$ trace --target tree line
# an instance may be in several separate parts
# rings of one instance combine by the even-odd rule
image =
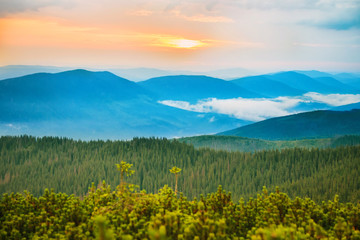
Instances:
[[[6,136],[0,138],[0,193],[22,192],[26,190],[37,196],[43,195],[45,188],[51,188],[58,192],[84,197],[93,182],[99,186],[104,179],[110,186],[116,186],[120,184],[120,177],[114,166],[122,160],[132,165],[136,173],[127,180],[150,193],[155,193],[166,184],[174,188],[177,180],[177,191],[181,192],[190,199],[215,191],[220,184],[232,193],[232,198],[236,201],[242,198],[246,200],[261,192],[263,185],[272,191],[277,186],[291,197],[309,197],[318,202],[331,199],[338,193],[340,202],[357,202],[360,198],[360,146],[344,146],[331,149],[305,149],[297,148],[280,150],[270,150],[254,152],[235,152],[217,151],[209,149],[196,149],[191,145],[174,140],[151,138],[135,138],[130,141],[78,141],[66,138],[52,137],[37,138],[29,136],[12,137]],[[182,169],[176,180],[169,171],[174,165]]]

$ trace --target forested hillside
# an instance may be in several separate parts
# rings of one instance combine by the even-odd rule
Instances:
[[[192,146],[182,143],[165,139],[154,139],[136,138],[131,141],[95,141],[85,142],[53,137],[36,138],[27,136],[20,137],[0,137],[0,193],[9,192],[21,192],[26,189],[37,196],[43,194],[44,188],[54,188],[55,191],[82,196],[86,194],[92,182],[99,183],[104,180],[112,186],[118,185],[120,180],[119,174],[116,170],[115,164],[125,161],[134,164],[135,175],[126,181],[139,185],[148,192],[156,192],[166,184],[174,186],[175,179],[169,171],[174,165],[183,169],[179,177],[178,189],[190,198],[215,191],[219,184],[231,192],[235,201],[243,197],[247,199],[260,191],[264,185],[273,190],[277,185],[291,196],[311,197],[316,201],[332,199],[336,193],[340,195],[340,201],[348,201],[355,202],[360,199],[360,146],[318,150],[318,149],[307,150],[298,148],[279,151],[275,150],[252,153],[217,151],[206,149],[197,150]]]
[[[187,143],[192,145],[196,148],[209,148],[217,150],[251,152],[265,150],[273,150],[277,149],[279,150],[289,148],[305,148],[309,149],[314,148],[333,148],[341,146],[347,146],[360,145],[360,136],[353,135],[330,138],[304,139],[302,140],[274,141],[242,137],[232,136],[206,135],[201,136],[187,137],[178,139],[178,141]]]
[[[354,109],[350,111],[335,111],[323,110],[300,113],[281,117],[277,117],[258,122],[221,133],[217,135],[224,135],[237,136],[270,140],[293,140],[315,138],[327,138],[345,135],[360,135],[360,109]]]

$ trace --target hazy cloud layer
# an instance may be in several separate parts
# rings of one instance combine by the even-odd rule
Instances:
[[[304,95],[306,97],[310,97],[311,101],[316,102],[325,103],[332,106],[338,106],[350,104],[360,102],[360,94],[329,94],[327,95],[311,92]]]
[[[246,99],[242,98],[228,99],[220,99],[212,98],[199,101],[194,105],[184,101],[176,101],[170,100],[160,101],[162,104],[190,111],[205,113],[211,112],[229,115],[239,119],[254,121],[260,121],[268,118],[288,115],[296,113],[293,109],[295,107],[300,103],[305,103],[318,102],[327,104],[331,106],[337,106],[360,102],[360,94],[331,94],[327,95],[316,93],[307,93],[302,96],[296,97],[281,97],[270,99]]]
[[[282,116],[290,114],[289,110],[297,105],[301,101],[298,99],[294,99],[283,97],[284,98],[270,99],[246,99],[242,98],[230,99],[219,99],[213,98],[201,101],[196,104],[189,104],[188,102],[180,101],[173,101],[171,100],[161,101],[162,104],[186,110],[190,111],[199,112],[210,112],[224,114],[232,116],[236,118],[245,120],[254,121],[260,121],[272,117]]]

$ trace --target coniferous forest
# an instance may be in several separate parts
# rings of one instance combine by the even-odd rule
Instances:
[[[173,140],[149,138],[135,138],[130,141],[77,141],[65,138],[51,137],[38,138],[27,136],[20,137],[0,137],[0,193],[22,192],[26,190],[37,196],[43,195],[45,187],[55,191],[82,197],[86,195],[92,183],[99,184],[104,180],[114,188],[120,183],[120,178],[115,165],[123,161],[133,164],[133,168],[136,173],[127,180],[132,183],[138,185],[141,190],[145,190],[149,193],[155,193],[166,184],[174,188],[175,180],[169,170],[175,165],[183,170],[178,177],[178,190],[190,199],[216,191],[217,187],[221,185],[227,190],[231,192],[233,200],[238,201],[241,197],[246,200],[260,192],[263,186],[273,191],[277,186],[291,197],[309,197],[318,203],[331,199],[338,193],[340,202],[351,202],[356,203],[360,198],[360,146],[344,146],[331,149],[305,149],[295,148],[291,149],[259,151],[254,153],[217,151],[208,149],[196,149],[192,146]]]

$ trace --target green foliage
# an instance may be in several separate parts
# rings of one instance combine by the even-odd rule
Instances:
[[[269,190],[274,191],[277,185],[291,197],[309,197],[318,203],[332,199],[338,193],[340,202],[351,202],[356,203],[360,198],[360,146],[339,147],[334,149],[304,149],[296,148],[292,149],[260,151],[251,153],[218,151],[207,149],[196,149],[192,146],[175,140],[136,138],[130,141],[92,141],[88,142],[52,137],[37,138],[26,136],[20,137],[0,137],[0,194],[27,191],[38,197],[43,195],[46,188],[83,198],[87,194],[89,186],[94,182],[94,187],[102,186],[102,180],[114,187],[120,185],[120,174],[114,166],[119,163],[119,159],[131,165],[130,171],[135,170],[136,174],[128,177],[124,176],[125,180],[134,184],[132,188],[136,189],[136,186],[149,193],[156,193],[163,185],[175,186],[176,179],[168,170],[175,166],[182,169],[178,177],[177,190],[190,199],[216,191],[219,185],[231,191],[233,200],[237,201],[241,198],[247,200],[261,191],[263,185],[267,186]]]
[[[176,175],[183,169],[181,169],[179,168],[174,166],[174,167],[170,169],[170,172]]]
[[[100,215],[94,217],[95,222],[97,226],[97,228],[95,231],[95,233],[96,239],[101,240],[110,240],[114,239],[113,232],[107,228],[106,219],[106,218]]]
[[[116,164],[117,170],[120,171],[121,176],[120,181],[120,187],[122,192],[124,185],[124,180],[123,182],[124,175],[129,176],[133,175],[135,172],[134,170],[130,170],[130,169],[133,165],[134,164],[130,164],[123,161],[122,160],[120,164]]]
[[[133,165],[134,164],[130,164],[123,161],[122,160],[120,164],[116,164],[117,168],[117,170],[121,172],[121,175],[124,175],[125,172],[126,176],[130,176],[134,174],[135,172],[134,170],[130,170],[130,169]]]
[[[360,205],[351,203],[339,203],[337,195],[333,201],[328,201],[317,204],[309,198],[298,198],[292,199],[286,194],[279,191],[269,192],[266,188],[255,198],[251,198],[246,204],[242,199],[238,203],[232,202],[231,193],[224,191],[220,185],[217,191],[189,202],[182,194],[177,198],[169,187],[165,186],[156,194],[148,194],[131,190],[127,185],[123,192],[111,191],[109,186],[104,182],[97,188],[93,185],[82,200],[72,195],[45,190],[43,195],[37,198],[28,192],[7,194],[3,194],[0,200],[0,239],[96,239],[100,240],[119,239],[129,240],[134,239],[249,239],[257,240],[272,239],[360,239]]]

